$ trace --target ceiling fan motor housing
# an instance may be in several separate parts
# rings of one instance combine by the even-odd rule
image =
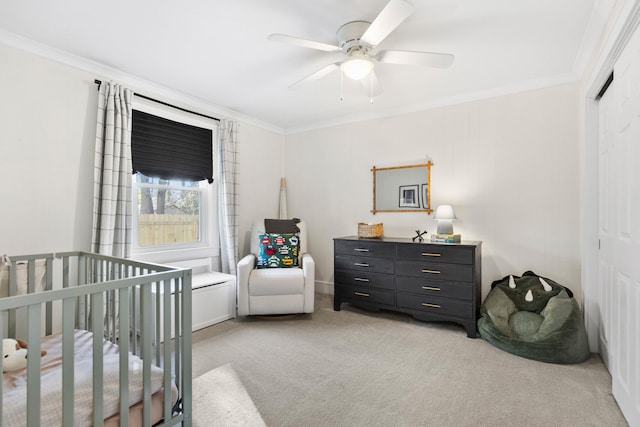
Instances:
[[[371,47],[360,41],[360,39],[370,25],[370,22],[364,21],[353,21],[343,25],[338,29],[337,34],[338,45],[342,48],[344,53],[348,55],[366,55]]]

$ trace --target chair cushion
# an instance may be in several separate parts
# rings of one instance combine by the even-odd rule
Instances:
[[[288,269],[255,269],[251,271],[249,278],[249,287],[248,291],[251,296],[279,295],[304,294],[304,279],[303,270],[299,268],[290,268]]]
[[[298,233],[301,231],[297,225],[300,221],[299,219],[295,218],[293,219],[265,219],[264,221],[265,229],[266,233]]]
[[[257,256],[257,268],[289,268],[298,266],[299,242],[299,237],[297,234],[288,233],[284,234],[259,234],[259,246]]]

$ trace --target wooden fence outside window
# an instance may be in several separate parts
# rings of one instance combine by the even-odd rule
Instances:
[[[151,246],[172,244],[179,243],[189,243],[198,242],[200,238],[199,215],[143,214],[138,214],[138,238],[139,246]]]

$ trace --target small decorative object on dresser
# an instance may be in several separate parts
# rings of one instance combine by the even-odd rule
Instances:
[[[459,234],[432,234],[431,237],[431,242],[440,243],[460,243],[461,241],[461,235]]]
[[[412,241],[416,242],[416,238],[419,242],[423,242],[424,238],[422,236],[427,234],[429,232],[426,230],[422,232],[418,229],[419,230],[415,230],[416,234],[417,235],[412,238]]]
[[[379,238],[383,236],[383,223],[378,223],[374,224],[370,223],[358,222],[358,238]]]
[[[339,311],[343,302],[350,303],[365,309],[374,310],[386,309],[410,314],[417,319],[427,321],[447,321],[463,324],[469,337],[476,338],[476,324],[479,314],[481,291],[481,241],[464,241],[460,243],[448,244],[415,242],[408,238],[395,238],[365,239],[351,236],[334,239],[334,310]]]

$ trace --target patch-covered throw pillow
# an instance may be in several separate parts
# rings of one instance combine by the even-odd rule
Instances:
[[[257,268],[281,268],[298,267],[299,238],[298,234],[288,233],[280,234],[259,234],[259,249],[257,259]]]

